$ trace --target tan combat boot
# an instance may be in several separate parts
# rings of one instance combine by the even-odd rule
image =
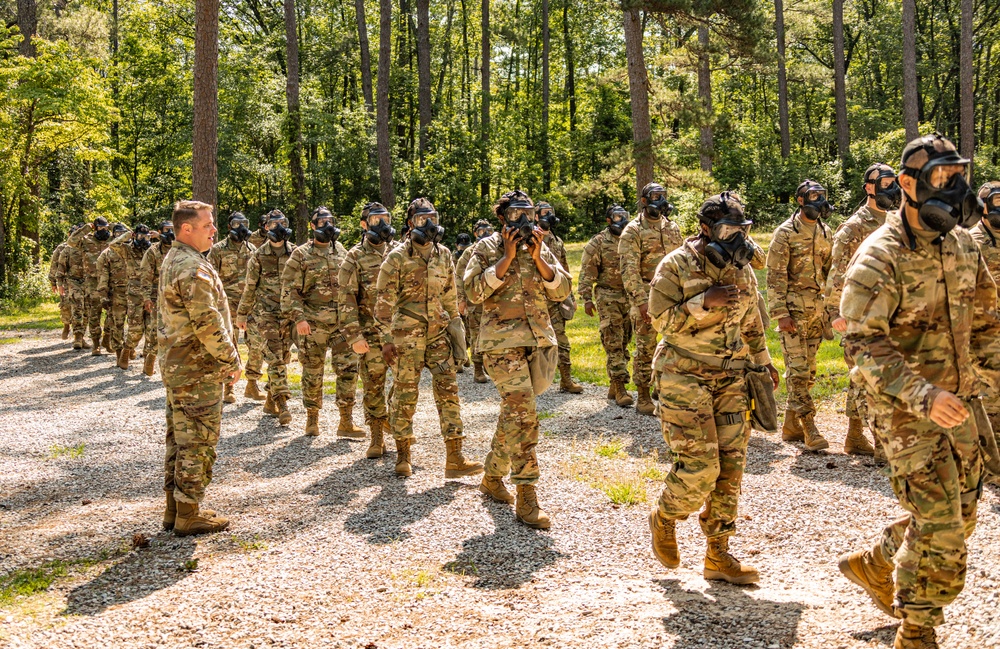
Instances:
[[[574,394],[578,394],[584,391],[583,387],[573,381],[571,373],[571,367],[568,363],[559,367],[560,375],[560,391]]]
[[[652,547],[654,555],[664,566],[670,569],[676,569],[680,564],[679,550],[676,539],[676,520],[663,520],[658,510],[653,510],[649,515],[649,524],[652,535]]]
[[[794,411],[786,407],[782,431],[782,440],[786,442],[795,442],[804,440],[804,434],[802,424],[797,415]]]
[[[287,406],[288,396],[286,395],[281,395],[274,398],[274,406],[277,411],[279,425],[286,426],[291,423],[292,418]]]
[[[269,389],[266,394],[266,399],[263,405],[263,411],[267,414],[277,416],[278,412],[275,401],[272,397]]]
[[[874,449],[863,433],[863,426],[861,420],[857,418],[850,418],[848,431],[844,446],[844,450],[845,454],[849,454],[869,456],[874,456]]]
[[[757,570],[750,566],[743,565],[728,552],[728,537],[716,537],[708,540],[703,576],[707,580],[723,580],[733,584],[742,585],[756,583],[759,579],[759,574]]]
[[[99,356],[102,354],[101,349],[101,342],[100,338],[92,338],[91,356]]]
[[[517,519],[529,527],[536,529],[547,529],[551,526],[551,522],[548,516],[540,507],[538,503],[534,484],[520,484],[516,486],[516,498],[515,515]]]
[[[508,491],[501,477],[496,477],[484,475],[478,490],[496,501],[507,504],[513,504],[515,500],[514,496]]]
[[[259,401],[265,400],[265,395],[260,392],[257,380],[253,379],[247,379],[247,383],[244,392],[244,397]]]
[[[474,381],[477,383],[486,383],[488,380],[486,373],[485,375],[484,367],[482,362],[475,362],[474,365]]]
[[[62,340],[67,340],[69,336],[70,330],[71,328],[69,324],[64,324],[63,330],[62,333]]]
[[[412,438],[400,439],[395,440],[397,456],[397,460],[394,468],[396,475],[403,476],[408,476],[412,475],[412,469],[410,453]]]
[[[232,385],[226,384],[224,388],[224,397],[223,399],[224,403],[232,404],[236,402],[236,398],[234,394],[234,390]]]
[[[655,413],[655,407],[650,396],[649,386],[637,386],[638,399],[636,407],[636,411],[644,415],[653,416]]]
[[[367,459],[376,459],[382,457],[386,451],[384,439],[384,435],[388,428],[388,420],[385,418],[375,418],[370,421],[371,439],[370,445],[366,453]]]
[[[118,358],[118,362],[117,364],[120,369],[125,370],[129,369],[130,350],[127,348],[123,348],[119,353]]]
[[[74,335],[73,350],[81,350],[85,348],[85,341],[83,333],[75,333]]]
[[[465,366],[466,365],[462,364],[457,366],[455,370],[457,374],[464,374],[464,368]]]
[[[634,402],[632,397],[626,389],[624,379],[620,378],[615,379],[616,393],[615,401],[618,406],[623,407],[627,407],[632,406]]]
[[[151,353],[145,356],[144,360],[143,371],[146,376],[153,376],[155,368],[156,355]]]
[[[852,582],[863,588],[877,607],[886,614],[893,617],[899,617],[893,605],[895,590],[893,579],[893,565],[885,559],[881,550],[877,547],[870,550],[864,550],[842,555],[839,559],[838,566],[843,575]]]
[[[314,408],[309,408],[307,411],[307,422],[305,428],[305,436],[319,436],[320,432],[319,425],[319,410]]]
[[[166,499],[166,505],[163,517],[163,527],[164,531],[171,531],[174,527],[177,514],[177,505],[173,494],[173,490],[165,491]],[[212,518],[216,516],[216,512],[212,510],[199,507],[199,512],[201,516],[208,518]]]
[[[349,438],[364,439],[366,435],[365,431],[354,424],[353,419],[353,404],[350,406],[341,405],[339,408],[340,414],[340,420],[338,425],[337,436]]]
[[[616,380],[612,378],[610,380],[606,399],[614,401],[617,397]]]
[[[445,474],[445,479],[457,478],[465,476],[476,475],[483,472],[484,468],[482,463],[468,461],[464,456],[462,452],[462,438],[454,438],[445,441],[447,453],[446,457]]]
[[[182,502],[176,502],[176,517],[173,530],[176,536],[185,536],[219,532],[226,529],[229,523],[228,519],[213,513],[210,515],[208,510],[201,512],[198,505],[194,505]]]
[[[804,435],[804,444],[807,451],[817,452],[829,448],[829,443],[821,434],[815,424],[814,418],[814,414],[811,413],[804,416],[798,417],[802,424]]]
[[[902,624],[898,627],[897,632],[893,646],[893,649],[939,649],[939,644],[937,643],[936,634],[934,627],[919,627],[911,624],[904,620]]]

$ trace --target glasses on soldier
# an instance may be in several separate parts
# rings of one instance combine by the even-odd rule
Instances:
[[[370,228],[384,223],[388,223],[390,219],[390,215],[386,212],[373,212],[368,215],[366,220]]]
[[[514,224],[520,221],[523,217],[530,221],[535,221],[535,211],[533,207],[512,206],[507,208],[504,214],[506,222]]]
[[[933,189],[941,189],[948,186],[957,175],[967,179],[967,165],[959,164],[943,164],[934,167],[925,174],[925,179],[928,185]]]
[[[422,228],[429,222],[430,222],[436,225],[438,222],[438,213],[435,211],[428,210],[424,211],[416,211],[411,218],[414,228]]]

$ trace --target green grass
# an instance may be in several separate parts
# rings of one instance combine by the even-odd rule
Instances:
[[[37,329],[53,330],[62,328],[59,304],[54,302],[45,302],[29,310],[4,313],[0,314],[0,330]]]
[[[56,459],[64,456],[73,459],[79,458],[83,456],[85,451],[85,443],[81,443],[74,446],[68,447],[60,445],[53,445],[50,449],[50,459]]]
[[[21,569],[0,577],[0,607],[10,606],[18,600],[46,591],[59,579],[128,553],[128,544],[123,542],[115,549],[105,549],[96,557],[65,560],[55,560],[46,562],[37,567]]]
[[[600,488],[613,504],[630,506],[642,503],[647,501],[647,495],[645,486],[640,480],[630,479],[630,480],[606,482],[600,485]]]
[[[20,341],[22,339],[19,337],[4,337],[0,339],[0,345],[7,344],[14,344]]]
[[[610,459],[624,456],[624,443],[619,439],[612,439],[601,443],[595,448],[595,452],[599,457],[608,458]]]

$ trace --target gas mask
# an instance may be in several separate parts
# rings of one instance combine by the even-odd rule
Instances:
[[[653,190],[646,195],[646,204],[644,208],[645,215],[650,219],[657,220],[662,217],[669,216],[675,207],[666,200],[665,194],[661,191]]]
[[[165,228],[160,231],[160,235],[159,239],[162,245],[169,247],[174,240],[174,233],[172,227],[170,228]]]
[[[148,230],[145,231],[137,229],[133,234],[132,245],[136,250],[143,251],[147,250],[151,244],[149,237]]]
[[[910,202],[918,211],[921,228],[945,234],[957,225],[967,228],[972,227],[981,217],[984,207],[982,202],[969,186],[966,180],[967,164],[945,162],[935,165],[928,163],[919,171],[907,169],[903,172],[917,178],[916,199]]]
[[[874,198],[878,209],[885,211],[896,210],[900,207],[902,195],[902,191],[895,177],[884,174],[874,179],[875,191]]]
[[[437,243],[441,241],[444,235],[444,228],[437,224],[438,216],[438,212],[431,210],[423,210],[419,209],[410,217],[411,225],[409,232],[411,239],[416,245],[421,246],[431,243]]]
[[[709,224],[702,220],[710,229],[709,243],[705,244],[704,252],[708,261],[718,268],[725,268],[727,264],[731,264],[738,269],[745,267],[753,258],[755,249],[749,239],[749,233],[752,221],[745,218],[742,208],[734,209],[729,206],[730,195],[725,192],[720,195],[721,201],[716,203],[723,213],[722,217],[713,223]]]
[[[322,226],[313,228],[313,237],[316,242],[323,244],[327,244],[336,241],[341,232],[333,223],[327,220]],[[325,219],[320,219],[321,223]]]
[[[371,245],[378,246],[389,242],[395,237],[396,233],[395,229],[391,226],[389,212],[373,212],[368,214],[367,221],[367,227],[365,235]]]
[[[532,238],[534,229],[535,209],[533,205],[528,201],[522,200],[515,200],[506,207],[504,214],[506,226],[506,230],[515,230],[519,241],[526,242]]]
[[[127,232],[127,228],[121,224],[116,224],[112,229],[112,233],[115,238]]]
[[[473,232],[477,240],[481,240],[490,236],[495,232],[491,226],[480,226]]]
[[[95,239],[99,241],[105,241],[109,240],[111,236],[111,232],[106,228],[99,228],[95,230],[94,235]]]
[[[228,224],[229,228],[228,236],[233,242],[238,243],[245,241],[251,236],[251,232],[248,227],[249,223],[248,219],[237,211],[230,219]]]
[[[620,236],[629,221],[629,216],[626,210],[618,206],[614,206],[609,212],[610,223],[608,227],[611,234],[616,237]]]
[[[292,235],[292,231],[280,220],[274,220],[267,231],[267,236],[270,241],[278,243],[287,241]]]
[[[560,221],[551,207],[546,206],[538,208],[537,221],[538,225],[543,231],[548,232],[553,231]]]
[[[817,184],[809,188],[801,195],[804,201],[801,207],[802,213],[810,220],[815,221],[826,218],[832,213],[833,207],[827,200],[827,191]]]
[[[1000,188],[994,187],[986,197],[984,201],[987,211],[985,216],[991,228],[1000,231]]]

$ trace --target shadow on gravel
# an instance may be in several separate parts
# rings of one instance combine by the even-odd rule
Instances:
[[[172,586],[190,574],[185,565],[192,557],[198,545],[193,538],[180,539],[169,535],[160,535],[152,540],[153,545],[149,548],[130,552],[126,557],[105,570],[90,581],[75,588],[68,594],[66,609],[60,614],[95,616],[112,606],[123,604],[144,598],[156,591]]]
[[[759,599],[752,595],[756,588],[708,581],[708,591],[686,590],[677,580],[661,579],[654,582],[664,590],[665,598],[674,605],[678,611],[662,619],[665,630],[676,638],[675,649],[759,646],[787,648],[796,645],[799,622],[805,605],[793,602],[781,602]]]
[[[72,354],[65,354],[49,353],[42,357],[45,348],[39,349],[33,348],[19,351],[15,356],[6,357],[0,372],[0,380],[15,377],[24,377],[35,374],[49,375],[61,372],[80,364],[77,359],[82,358]],[[17,360],[17,356],[23,357]],[[49,348],[49,352],[53,351]]]
[[[443,569],[458,575],[475,577],[471,587],[490,590],[514,589],[531,580],[535,572],[554,563],[565,555],[554,549],[554,542],[549,534],[528,528],[516,521],[512,507],[484,498],[484,505],[493,519],[495,530],[492,534],[486,534],[464,540],[462,551],[454,560],[444,565]]]
[[[405,481],[394,476],[388,476],[380,492],[367,503],[363,511],[352,513],[344,522],[344,529],[349,532],[364,537],[370,545],[385,545],[409,538],[410,533],[406,528],[410,525],[428,517],[438,508],[446,506],[454,500],[459,489],[474,487],[457,482],[447,482],[443,485],[420,492],[407,493]]]
[[[329,443],[320,442],[320,438],[300,435],[293,438],[285,444],[277,447],[270,455],[254,464],[247,466],[245,470],[265,478],[276,478],[288,476],[328,457],[349,454],[352,450],[351,443],[342,438],[337,439]],[[246,448],[246,443],[238,444],[236,448]]]
[[[894,641],[899,623],[882,626],[873,630],[852,632],[850,635],[855,639],[871,645],[893,647]]]
[[[851,487],[868,489],[885,496],[894,497],[888,480],[879,473],[879,469],[868,458],[862,460],[839,453],[817,453],[805,452],[800,450],[788,472],[803,479],[818,482],[839,482]]]
[[[774,472],[774,465],[784,459],[793,456],[785,445],[770,440],[755,433],[751,435],[748,447],[745,473],[757,475],[765,475]]]

